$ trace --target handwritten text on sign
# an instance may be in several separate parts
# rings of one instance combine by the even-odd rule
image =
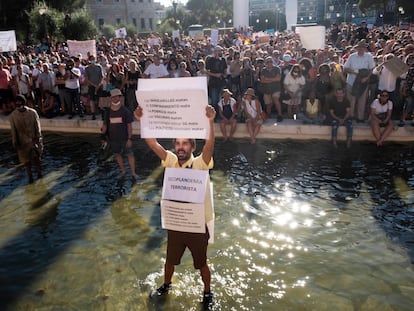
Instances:
[[[204,204],[187,203],[170,201],[166,200],[161,200],[161,216],[162,228],[165,229],[183,232],[198,233],[205,233],[205,228],[206,224],[205,221]]]
[[[208,137],[209,125],[205,110],[208,103],[208,99],[206,89],[206,79],[190,78],[152,79],[140,79],[138,83],[137,97],[139,104],[143,110],[143,116],[140,121],[141,125],[141,137],[146,138],[175,138],[180,137],[204,139]]]
[[[187,232],[205,232],[205,217],[204,206],[208,176],[208,171],[204,170],[189,169],[183,168],[166,168],[164,178],[161,206],[161,211],[162,227],[165,229]]]

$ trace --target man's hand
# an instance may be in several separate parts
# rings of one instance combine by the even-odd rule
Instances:
[[[138,105],[134,112],[134,116],[135,116],[137,120],[140,120],[141,119],[143,115],[143,111],[141,106]]]
[[[216,116],[216,112],[214,107],[210,105],[207,105],[206,108],[206,116],[207,116],[209,120],[214,120],[215,116]]]

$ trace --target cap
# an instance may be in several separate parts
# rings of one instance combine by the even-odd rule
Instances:
[[[118,96],[122,96],[122,93],[119,89],[115,88],[116,89],[112,89],[110,92],[111,97]]]
[[[24,106],[26,103],[26,99],[24,95],[20,94],[16,95],[16,99],[15,97],[16,102],[19,102],[23,104]]]
[[[224,49],[219,45],[218,45],[214,47],[214,51],[221,51]]]

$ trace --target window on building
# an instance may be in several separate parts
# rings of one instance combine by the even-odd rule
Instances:
[[[120,24],[121,22],[121,18],[116,18],[116,24]]]
[[[137,22],[136,18],[132,18],[132,22],[135,27],[137,26]]]
[[[152,31],[153,29],[153,19],[151,18],[149,18],[149,27]]]
[[[141,18],[141,29],[145,29],[145,19],[143,18]]]
[[[100,30],[103,26],[104,24],[104,19],[103,18],[99,18],[98,21],[98,26]]]

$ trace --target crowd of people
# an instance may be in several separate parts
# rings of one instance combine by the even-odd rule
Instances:
[[[207,82],[209,103],[206,108],[206,117],[209,122],[210,133],[199,156],[194,157],[195,139],[179,138],[174,139],[174,151],[167,150],[155,139],[145,139],[148,146],[160,159],[165,167],[207,170],[212,169],[215,138],[214,121],[219,122],[224,141],[233,139],[239,123],[245,123],[252,145],[256,142],[263,124],[273,115],[279,123],[286,119],[295,119],[306,124],[324,124],[332,126],[332,144],[337,147],[338,128],[342,125],[346,127],[346,147],[352,146],[353,122],[362,123],[369,121],[377,145],[381,146],[394,128],[393,120],[397,120],[399,126],[404,126],[407,119],[413,126],[414,36],[410,31],[393,27],[369,28],[363,21],[361,25],[333,24],[326,34],[325,49],[309,50],[303,47],[297,34],[290,32],[269,36],[268,40],[253,38],[250,29],[226,34],[213,44],[210,38],[196,41],[188,37],[172,39],[167,33],[160,37],[152,34],[148,39],[132,38],[107,40],[103,38],[97,40],[96,54],[69,56],[67,46],[60,44],[41,48],[21,47],[16,53],[2,53],[0,61],[0,108],[4,114],[8,113],[12,131],[12,142],[18,153],[21,163],[25,165],[29,181],[33,183],[32,162],[34,162],[38,178],[42,178],[41,159],[43,144],[39,116],[49,118],[66,115],[71,119],[77,115],[84,119],[86,114],[95,120],[97,115],[102,117],[102,143],[110,146],[122,175],[126,174],[123,156],[127,156],[131,177],[137,179],[134,154],[132,148],[132,122],[143,117],[143,110],[138,104],[135,93],[139,80],[204,76]],[[161,296],[169,292],[174,271],[187,247],[192,253],[195,268],[199,270],[204,285],[203,303],[207,311],[213,307],[213,294],[210,287],[211,273],[207,261],[207,246],[212,233],[207,226],[204,233],[168,231],[167,252],[164,268],[164,283],[150,295]],[[206,223],[215,219],[208,183],[204,201]],[[397,57],[407,70],[397,76],[388,62],[393,62]]]
[[[124,104],[132,113],[138,105],[135,95],[138,80],[149,78],[172,78],[202,76],[207,76],[209,101],[216,110],[223,136],[227,140],[232,139],[238,123],[245,122],[253,144],[260,129],[260,125],[270,117],[275,117],[278,122],[282,122],[284,118],[297,119],[307,124],[324,124],[333,126],[332,134],[336,133],[338,125],[346,124],[352,129],[352,122],[365,123],[381,113],[377,103],[383,103],[379,95],[388,92],[388,100],[385,104],[391,111],[391,117],[379,123],[381,128],[397,119],[399,126],[405,126],[406,120],[412,120],[413,105],[414,43],[412,32],[408,30],[401,30],[396,26],[369,27],[364,20],[360,25],[352,24],[333,24],[326,32],[326,44],[324,49],[310,50],[303,47],[298,35],[293,32],[284,32],[269,36],[267,41],[255,37],[250,28],[221,35],[218,42],[212,43],[209,37],[199,40],[184,36],[173,38],[167,34],[162,35],[152,34],[146,39],[135,37],[107,40],[104,36],[96,40],[96,54],[69,56],[67,45],[61,44],[38,47],[21,46],[17,52],[2,53],[0,64],[0,108],[5,115],[14,111],[16,94],[26,96],[28,106],[38,111],[41,117],[51,118],[64,115],[71,119],[78,114],[81,119],[87,115],[94,119],[110,105],[110,90],[120,89],[124,97]],[[398,58],[408,66],[408,72],[398,77],[386,65],[394,58]],[[345,105],[349,105],[349,113],[336,115],[332,105],[338,106],[338,88],[345,91]],[[374,122],[370,122],[379,146],[387,138],[379,135]],[[251,99],[257,99],[260,106],[252,116]],[[336,147],[336,137],[332,136],[333,143]],[[224,129],[230,125],[229,133]],[[387,129],[383,135],[390,135]]]

